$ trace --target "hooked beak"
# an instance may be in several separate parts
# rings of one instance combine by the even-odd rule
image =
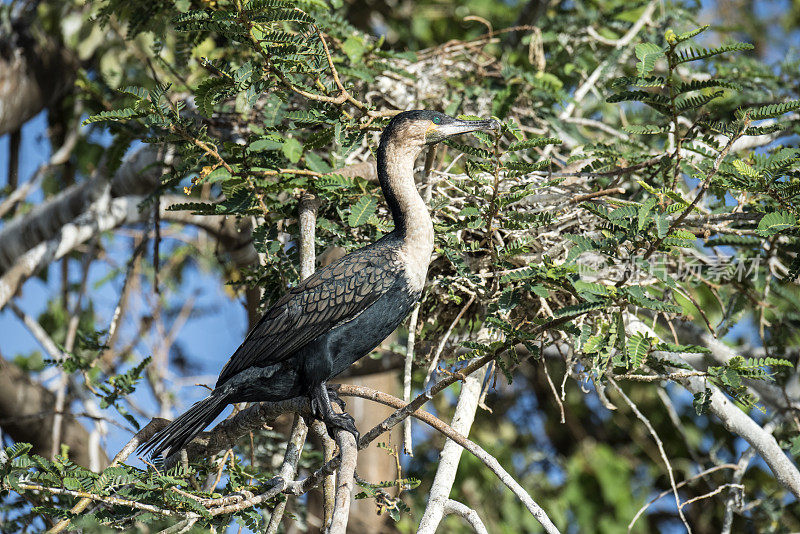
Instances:
[[[455,119],[445,124],[431,124],[426,135],[426,144],[430,144],[435,143],[452,136],[477,131],[500,130],[500,124],[496,119],[478,120],[467,120]]]

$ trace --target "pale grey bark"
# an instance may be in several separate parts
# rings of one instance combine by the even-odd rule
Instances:
[[[693,394],[706,392],[710,394],[709,411],[719,419],[727,430],[745,439],[769,466],[776,479],[797,497],[800,498],[800,472],[797,467],[781,448],[773,435],[759,425],[746,413],[737,406],[718,388],[701,377],[685,377],[677,381]],[[628,330],[632,333],[642,332],[658,340],[656,333],[636,316],[629,314],[626,320]],[[662,357],[687,363],[682,354],[676,353],[658,352]]]
[[[444,505],[444,515],[456,514],[460,516],[472,526],[473,530],[478,534],[489,534],[485,526],[476,511],[457,501],[450,499],[448,499]]]
[[[340,450],[341,460],[337,475],[335,504],[332,518],[328,534],[346,534],[349,517],[357,458],[357,446],[354,435],[346,431],[340,430],[337,434],[336,440]]]
[[[315,269],[315,231],[318,202],[314,195],[306,193],[301,198],[299,205],[299,236],[300,278],[305,279],[312,275]],[[294,419],[281,468],[279,474],[284,480],[294,480],[297,472],[297,468],[308,432],[308,427],[301,414],[295,414]],[[267,534],[273,534],[277,533],[286,508],[287,500],[283,500],[275,506],[267,528]]]
[[[165,150],[152,145],[148,145],[138,150],[125,160],[110,181],[100,172],[87,181],[74,185],[47,201],[34,207],[30,212],[7,223],[0,231],[0,274],[5,274],[18,262],[19,258],[39,245],[54,238],[68,225],[83,215],[91,211],[93,207],[102,209],[102,202],[129,196],[142,196],[153,192],[158,185],[164,170],[162,164],[166,154]],[[83,217],[84,223],[92,224],[91,218]]]
[[[27,28],[17,27],[17,35],[6,35],[0,43],[0,49],[5,52],[0,54],[0,136],[18,129],[27,121],[63,96],[73,86],[77,65],[66,49],[59,46],[53,39],[43,39],[40,44],[27,32]]]
[[[25,281],[43,268],[67,254],[96,235],[127,223],[139,222],[143,219],[138,207],[142,197],[127,197],[112,199],[107,192],[85,212],[73,221],[63,226],[53,239],[41,242],[17,258],[10,268],[5,271],[0,279],[0,310],[4,307]]]
[[[429,496],[429,500],[418,529],[418,534],[434,534],[444,515],[444,507],[448,500],[455,477],[463,448],[448,438],[440,454],[438,467]],[[459,398],[451,424],[452,428],[461,434],[467,436],[474,420],[483,382],[488,364],[463,380]]]

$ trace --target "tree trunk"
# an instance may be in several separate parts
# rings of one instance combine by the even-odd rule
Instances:
[[[6,433],[16,441],[31,443],[33,447],[33,452],[46,457],[50,456],[52,445],[53,425],[56,395],[34,381],[20,368],[0,357],[0,415],[0,425]],[[75,463],[89,468],[94,464],[101,469],[108,465],[109,459],[101,447],[97,447],[95,451],[90,450],[90,433],[72,414],[63,413],[61,442],[69,447],[69,458]],[[92,458],[93,453],[98,456]]]

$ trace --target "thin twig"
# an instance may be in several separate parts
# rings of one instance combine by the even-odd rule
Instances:
[[[472,293],[465,304],[448,327],[438,345],[430,364],[426,374],[425,380],[423,384],[423,388],[427,388],[430,382],[431,377],[438,364],[442,352],[447,342],[455,327],[461,319],[464,314],[474,301],[476,297],[476,293]]]
[[[680,488],[696,480],[714,472],[725,469],[735,469],[737,464],[721,464],[705,470],[689,478],[682,481],[675,486]],[[632,530],[633,526],[641,515],[655,502],[674,491],[670,489],[662,492],[658,495],[654,497],[643,506],[639,510],[634,516],[628,525],[628,533]]]
[[[678,513],[688,533],[692,532],[691,528],[682,511],[682,507],[671,464],[664,450],[663,443],[650,422],[617,384],[613,379],[609,377],[608,381],[631,409],[639,420],[642,421],[647,428],[656,443],[667,470],[670,482],[675,498]]]
[[[484,524],[475,510],[457,501],[449,499],[444,503],[443,511],[445,515],[455,514],[460,516],[467,521],[476,533],[477,534],[489,534]]]
[[[711,491],[683,502],[681,506],[684,507],[688,505],[697,501],[706,499],[718,494],[722,492],[725,488],[737,489],[740,491],[744,491],[744,486],[740,484],[731,483],[727,483],[722,485]]]
[[[560,423],[563,424],[565,423],[565,412],[563,403],[559,397],[557,391],[553,382],[551,378],[544,358],[540,359],[544,374],[549,385],[554,398],[559,408],[560,412]]]
[[[410,402],[411,388],[411,377],[413,368],[414,350],[415,339],[419,313],[420,303],[418,302],[414,307],[411,313],[409,324],[408,336],[404,366],[403,383],[403,399],[406,403]],[[409,418],[404,421],[403,432],[403,450],[406,455],[413,456],[411,428],[411,419]]]
[[[548,534],[554,534],[559,532],[542,508],[535,502],[527,492],[502,466],[499,461],[478,445],[454,430],[453,428],[429,413],[415,408],[410,415],[427,424],[468,451],[481,461],[507,486],[544,528]],[[339,386],[339,394],[345,396],[354,396],[374,401],[397,409],[400,412],[406,404],[400,399],[391,395],[367,387],[343,384]],[[301,489],[310,483],[314,483],[313,477],[318,480],[320,475],[316,473],[304,481],[298,481],[296,488]]]

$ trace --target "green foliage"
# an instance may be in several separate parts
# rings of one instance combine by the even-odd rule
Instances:
[[[637,72],[640,78],[646,78],[653,70],[657,60],[664,57],[664,50],[652,43],[643,43],[636,45],[635,50],[636,57],[640,60],[637,66]]]
[[[370,217],[375,213],[377,206],[377,199],[372,196],[362,196],[351,208],[348,220],[348,225],[355,227],[365,224]]]
[[[423,191],[430,187],[436,234],[435,255],[419,317],[415,370],[427,368],[428,347],[442,346],[440,365],[454,374],[476,357],[491,355],[496,363],[484,400],[497,414],[479,413],[472,437],[494,453],[565,531],[623,532],[642,503],[670,486],[635,418],[597,405],[591,385],[602,399],[605,379],[649,376],[680,390],[680,372],[696,372],[710,389],[677,406],[682,432],[676,432],[651,381],[630,384],[630,395],[658,430],[667,451],[685,467],[738,455],[738,444],[722,426],[704,418],[716,386],[746,410],[766,404],[752,396],[751,381],[784,381],[796,359],[737,357],[699,372],[687,363],[711,351],[700,344],[709,333],[722,340],[737,323],[770,355],[789,354],[798,344],[798,291],[789,282],[800,274],[797,252],[800,196],[797,110],[796,65],[767,66],[746,52],[753,46],[739,42],[708,49],[692,42],[710,27],[690,28],[694,13],[680,4],[661,9],[625,44],[620,42],[648,6],[613,3],[555,3],[539,15],[535,30],[500,32],[493,38],[423,50],[484,29],[425,1],[411,21],[398,10],[371,8],[353,17],[350,5],[281,1],[148,3],[112,0],[88,9],[111,28],[124,27],[121,43],[101,54],[107,67],[89,65],[79,89],[92,136],[114,136],[106,157],[115,169],[137,141],[171,148],[171,162],[158,190],[141,207],[149,208],[157,195],[186,194],[185,202],[173,202],[168,211],[220,217],[248,235],[264,264],[236,266],[222,246],[185,253],[204,269],[214,266],[234,290],[263,289],[266,307],[298,280],[296,236],[299,192],[310,191],[319,197],[317,250],[358,248],[392,229],[374,179],[335,172],[348,162],[367,160],[394,106],[440,109],[452,115],[497,116],[502,131],[450,139],[426,159]],[[268,488],[284,438],[259,430],[220,465],[218,458],[168,472],[117,465],[97,475],[59,458],[49,461],[22,445],[6,448],[2,488],[12,496],[7,507],[22,518],[31,513],[125,530],[136,522],[167,529],[168,515],[200,514],[197,528],[227,529],[234,522],[254,531],[265,529],[263,513],[286,495],[231,513],[212,515],[213,501]],[[59,365],[77,378],[76,391],[115,409],[135,427],[129,400],[150,359],[107,370],[97,358],[107,350],[106,317],[80,327],[76,347]],[[474,458],[464,455],[452,496],[477,508],[492,532],[532,532],[540,527]],[[382,490],[387,485],[360,481],[359,498],[370,498],[409,532],[423,509],[437,443],[425,435],[420,438],[410,478],[398,475],[399,499]],[[767,509],[764,495],[776,495],[774,507],[797,521],[780,485],[762,473],[753,476],[754,508]],[[154,506],[155,512],[126,504],[96,505],[81,519],[68,513],[78,496],[55,494],[57,488]],[[512,25],[515,9],[469,1],[466,12]],[[658,531],[674,518],[669,510],[644,514],[632,531]],[[59,344],[66,339],[67,313],[50,311],[41,321]],[[725,503],[702,499],[715,512],[697,515],[707,531],[719,531]],[[183,270],[157,277],[147,262],[138,260],[146,283],[177,284]],[[370,36],[347,21],[363,19],[387,24],[386,39]],[[95,169],[104,147],[96,145],[75,163],[78,169]],[[305,451],[301,470],[319,468],[319,451]],[[222,482],[208,493],[196,487],[219,469]],[[419,55],[390,44],[394,39],[419,44]],[[769,135],[755,150],[734,141]],[[682,499],[707,493],[689,484],[681,488]],[[449,397],[443,394],[434,408],[445,418]],[[304,501],[292,501],[298,523],[305,517]],[[173,263],[177,247],[160,254]],[[699,485],[726,483],[708,476]],[[557,425],[559,405],[568,424]],[[423,381],[413,373],[414,390]]]
[[[779,232],[797,227],[797,221],[794,215],[788,212],[774,212],[764,215],[759,222],[757,230],[759,234],[765,237],[770,237]]]

